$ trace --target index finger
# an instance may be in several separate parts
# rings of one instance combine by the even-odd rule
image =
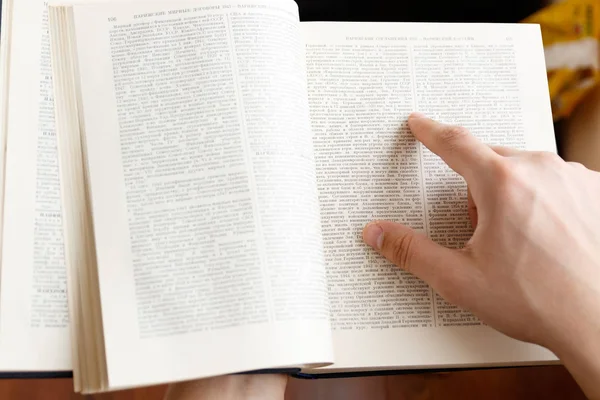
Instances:
[[[408,124],[414,136],[430,150],[441,158],[455,171],[462,176],[468,181],[473,179],[476,173],[487,167],[491,161],[497,160],[501,157],[488,146],[480,141],[467,130],[465,128],[442,124],[426,117],[418,113],[412,113],[408,119]]]

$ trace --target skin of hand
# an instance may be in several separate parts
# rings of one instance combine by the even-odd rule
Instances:
[[[427,282],[446,300],[472,312],[487,324],[514,338],[542,345],[553,351],[563,362],[590,398],[600,398],[600,304],[600,173],[591,171],[579,164],[566,162],[553,153],[520,151],[503,148],[492,148],[484,144],[463,128],[441,124],[418,114],[412,114],[407,122],[415,137],[465,179],[468,186],[469,213],[474,229],[472,237],[462,249],[449,249],[436,244],[425,236],[403,225],[388,221],[370,222],[363,231],[364,241],[393,263]]]

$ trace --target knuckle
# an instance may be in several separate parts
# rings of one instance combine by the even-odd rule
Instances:
[[[411,260],[413,256],[413,252],[415,251],[415,239],[414,235],[410,234],[406,234],[395,237],[390,244],[391,250],[391,259],[397,266],[406,271],[411,272]]]
[[[459,126],[448,126],[443,129],[440,133],[439,138],[440,143],[444,146],[451,149],[455,148],[459,142],[470,134],[466,128]]]
[[[568,162],[568,164],[575,168],[586,170],[588,169],[582,164],[578,162]]]
[[[544,164],[555,164],[563,161],[557,154],[549,152],[534,152],[532,155],[535,161]]]
[[[494,192],[503,199],[503,201],[510,203],[513,199],[517,198],[516,194],[523,190],[528,185],[527,176],[528,176],[527,165],[521,161],[515,160],[500,159],[495,162],[492,175]]]
[[[505,159],[496,159],[492,161],[491,168],[493,172],[493,176],[496,184],[503,185],[511,184],[515,179],[518,175],[518,167],[517,163],[509,161]]]

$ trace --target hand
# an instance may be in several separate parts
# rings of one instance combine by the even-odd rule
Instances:
[[[174,384],[169,387],[166,395],[165,400],[267,400],[283,400],[288,379],[286,375],[268,374],[257,374],[255,375],[230,375]]]
[[[437,123],[418,114],[412,114],[408,121],[412,134],[466,180],[469,190],[469,210],[474,229],[472,237],[463,249],[448,249],[434,243],[425,236],[395,222],[375,221],[366,226],[362,235],[365,241],[392,262],[426,281],[446,300],[471,311],[486,323],[512,337],[548,347],[560,357],[590,397],[600,397],[600,387],[596,384],[600,376],[600,174],[589,170],[579,164],[567,163],[552,153],[516,151],[504,148],[493,149],[482,143],[464,129]]]

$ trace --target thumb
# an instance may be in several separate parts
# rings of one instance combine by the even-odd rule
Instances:
[[[462,281],[465,277],[466,256],[459,251],[447,248],[435,243],[423,234],[417,232],[408,227],[398,223],[387,221],[376,221],[368,224],[363,231],[363,240],[387,259],[402,269],[415,275],[428,283],[443,296],[451,287],[462,286],[468,283]]]

